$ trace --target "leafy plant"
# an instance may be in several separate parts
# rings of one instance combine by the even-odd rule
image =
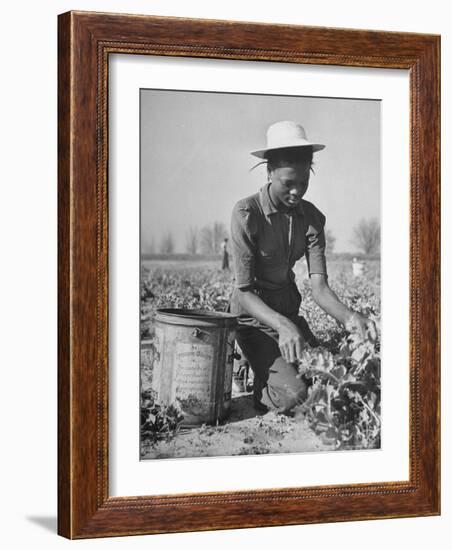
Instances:
[[[380,446],[381,417],[380,402],[381,398],[380,375],[379,342],[368,340],[362,341],[355,335],[344,335],[335,354],[326,348],[306,350],[299,366],[299,374],[311,383],[306,401],[299,407],[299,411],[305,416],[314,431],[322,436],[323,440],[337,448],[376,448]]]
[[[177,402],[166,406],[158,403],[155,398],[155,393],[149,389],[142,391],[141,397],[141,433],[143,439],[148,439],[152,441],[162,440],[163,439],[168,440],[178,433],[184,418],[180,407]]]

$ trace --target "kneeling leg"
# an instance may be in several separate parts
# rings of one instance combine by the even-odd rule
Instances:
[[[292,364],[285,361],[282,357],[278,357],[270,367],[267,383],[262,392],[261,402],[270,409],[282,412],[288,412],[295,406],[302,403],[307,398],[307,388],[304,382],[298,376],[298,369]]]

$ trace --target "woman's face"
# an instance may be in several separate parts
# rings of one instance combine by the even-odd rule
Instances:
[[[276,207],[283,206],[291,208],[297,206],[308,189],[311,165],[310,161],[281,158],[272,161],[271,165],[268,166],[268,172],[271,183],[270,188],[270,195]]]

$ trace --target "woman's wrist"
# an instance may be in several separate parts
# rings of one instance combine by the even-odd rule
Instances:
[[[290,326],[293,325],[292,321],[283,315],[279,313],[276,314],[276,320],[275,325],[273,328],[278,331],[276,332],[281,332],[281,330]]]
[[[348,309],[347,310],[345,313],[342,323],[345,327],[351,323],[356,319],[356,312],[352,310]]]

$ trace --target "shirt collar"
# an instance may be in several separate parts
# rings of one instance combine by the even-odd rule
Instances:
[[[269,191],[270,182],[269,182],[260,189],[260,200],[264,214],[269,215],[280,212],[273,203],[270,198]],[[296,214],[299,216],[304,216],[304,209],[301,200],[298,205],[294,208]]]

